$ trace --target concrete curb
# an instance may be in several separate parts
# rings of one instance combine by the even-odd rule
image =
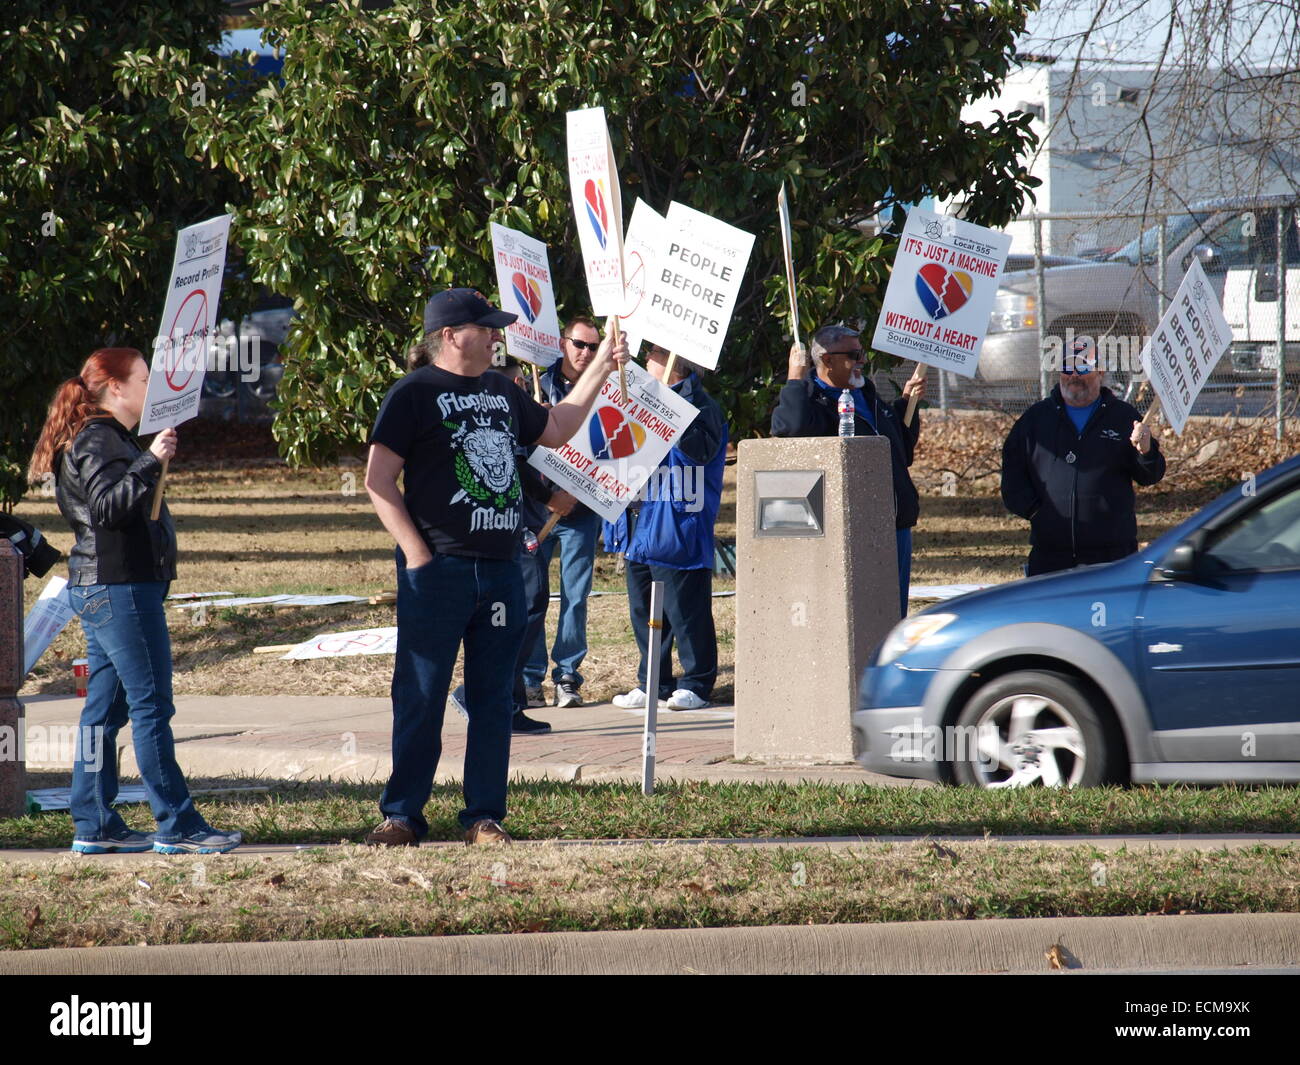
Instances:
[[[16,975],[343,974],[862,974],[1051,973],[1046,953],[1059,944],[1069,970],[1080,972],[1222,968],[1300,965],[1300,914],[1258,914],[1170,917],[1061,918],[916,922],[884,924],[536,934],[270,943],[81,948],[0,953],[0,973]]]

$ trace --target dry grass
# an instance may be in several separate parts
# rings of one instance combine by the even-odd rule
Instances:
[[[369,595],[393,586],[393,549],[363,490],[361,464],[349,459],[329,470],[290,471],[282,463],[249,461],[240,466],[177,468],[168,481],[168,501],[176,520],[181,553],[175,592],[229,591],[241,597],[289,592]],[[929,412],[913,475],[923,494],[921,519],[914,538],[913,584],[1001,582],[1018,578],[1027,550],[1028,524],[1007,514],[996,492],[1000,445],[1012,419],[998,414]],[[393,608],[358,604],[306,609],[253,608],[210,613],[202,626],[180,610],[171,614],[177,694],[325,694],[387,696],[392,659],[379,655],[297,663],[251,653],[254,646],[297,642],[323,632],[393,625]],[[1168,437],[1171,488],[1139,493],[1139,538],[1148,541],[1183,519],[1230,481],[1226,465],[1262,460],[1273,445],[1262,428],[1216,422],[1193,423],[1181,443]],[[633,686],[636,654],[623,594],[611,594],[590,600],[589,655],[583,666],[588,698],[602,701]],[[63,632],[23,690],[23,694],[72,692],[71,660],[84,654],[84,639],[76,623]],[[728,702],[734,690],[734,599],[720,597],[713,602],[719,640],[720,675],[715,698]],[[21,511],[46,531],[55,546],[66,552],[73,541],[51,499],[32,496]],[[727,467],[717,536],[735,539],[735,465]],[[624,585],[613,556],[598,554],[595,589],[621,593]],[[1232,431],[1250,443],[1249,454],[1216,443]],[[716,578],[715,590],[733,589],[730,578]],[[558,604],[553,602],[547,628],[552,637]]]
[[[174,860],[148,856],[126,863],[65,860],[43,865],[0,864],[0,949],[492,933],[922,920],[928,919],[1290,911],[1300,908],[1300,855],[1294,848],[1201,852],[1105,852],[1089,847],[973,843],[869,845],[846,850],[705,845],[603,847],[546,845],[501,849],[428,848],[375,852],[354,845],[263,857],[231,855]]]

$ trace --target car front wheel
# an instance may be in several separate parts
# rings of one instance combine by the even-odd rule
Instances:
[[[1037,785],[1055,787],[1094,786],[1115,781],[1120,773],[1121,753],[1110,719],[1093,707],[1095,699],[1075,677],[1046,671],[1020,671],[996,678],[979,689],[959,714],[955,740],[966,740],[949,756],[956,781],[989,789]]]

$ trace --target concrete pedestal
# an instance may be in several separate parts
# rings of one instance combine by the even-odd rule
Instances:
[[[16,695],[23,682],[23,560],[20,552],[6,539],[0,539],[0,817],[17,817],[25,813],[26,801],[25,765],[20,754],[22,750],[23,708]]]
[[[900,617],[889,441],[879,437],[746,440],[739,445],[737,544],[735,755],[766,761],[849,762],[855,756],[851,723],[861,671],[870,655]],[[820,531],[788,522],[778,536],[757,530],[766,498],[791,498],[816,481],[822,477],[809,510],[821,509]],[[768,519],[798,515],[798,501],[768,505]]]

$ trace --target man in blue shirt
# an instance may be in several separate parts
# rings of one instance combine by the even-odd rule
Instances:
[[[1031,548],[1025,574],[1031,576],[1120,559],[1138,550],[1134,485],[1155,485],[1165,474],[1165,461],[1157,443],[1135,409],[1104,388],[1092,339],[1080,336],[1063,356],[1059,381],[1048,397],[1029,407],[1013,427],[1004,445],[1001,495],[1009,511],[1031,522]]]

